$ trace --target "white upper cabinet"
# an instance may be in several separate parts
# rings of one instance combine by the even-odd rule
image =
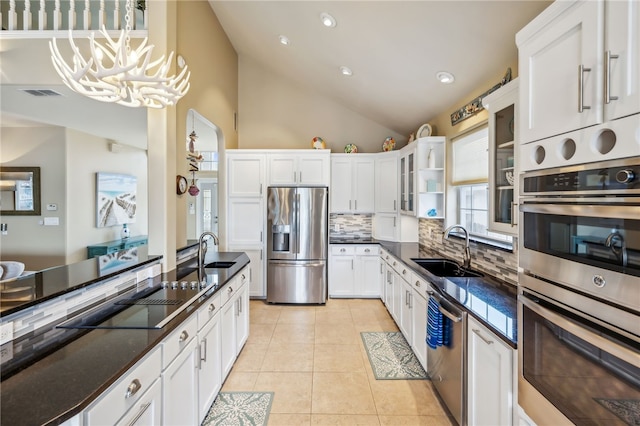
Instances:
[[[387,153],[377,154],[375,169],[375,213],[398,213],[398,157],[396,152]]]
[[[265,167],[266,159],[265,155],[257,154],[246,151],[228,150],[226,152],[228,176],[228,196],[254,197],[258,197],[262,196],[264,190],[265,176]]]
[[[520,94],[521,108],[520,133],[521,143],[531,142],[640,112],[639,34],[640,10],[637,0],[617,0],[613,1],[596,0],[592,1],[556,1],[515,36],[519,50]]]
[[[279,153],[271,153],[268,155],[269,161],[269,185],[275,186],[282,185],[307,186],[329,186],[330,180],[330,150],[312,150],[305,153],[293,152],[289,149],[287,152]]]
[[[373,155],[363,154],[333,154],[331,157],[331,179],[330,204],[332,213],[373,213],[375,205],[375,160]]]

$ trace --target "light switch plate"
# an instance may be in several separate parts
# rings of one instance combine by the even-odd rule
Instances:
[[[49,203],[51,204],[47,204],[46,209],[49,211],[57,211],[57,204],[53,203]]]
[[[59,218],[57,217],[44,217],[44,225],[47,226],[58,226],[59,224]]]

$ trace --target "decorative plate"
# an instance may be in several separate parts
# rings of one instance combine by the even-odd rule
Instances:
[[[326,147],[325,141],[320,137],[314,137],[312,140],[311,145],[313,149],[325,149]]]
[[[344,149],[344,152],[347,153],[357,153],[358,151],[358,149],[356,145],[354,144],[347,144]]]
[[[425,122],[418,130],[416,134],[416,138],[428,137],[431,136],[432,132],[432,128],[430,124],[426,123]]]
[[[509,185],[514,185],[515,180],[513,171],[510,170],[505,172],[505,177]]]
[[[384,152],[391,151],[394,149],[395,145],[395,140],[391,137],[387,137],[383,143],[383,144],[382,148]]]

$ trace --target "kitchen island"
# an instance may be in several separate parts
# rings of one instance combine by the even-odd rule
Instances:
[[[201,282],[201,278],[208,282],[207,291],[187,306],[161,328],[73,328],[69,329],[57,328],[60,320],[33,331],[2,345],[2,381],[0,387],[0,416],[3,424],[26,425],[61,424],[70,419],[74,419],[134,365],[160,344],[178,327],[197,313],[199,308],[211,299],[250,262],[245,253],[221,253],[214,256],[234,264],[227,268],[207,268],[206,277],[199,276],[198,271],[191,268],[184,270],[180,268],[144,279],[144,286],[157,287],[168,282]],[[139,248],[138,261],[129,263],[108,276],[100,276],[98,268],[93,275],[89,273],[71,287],[60,285],[61,279],[75,265],[63,266],[56,275],[50,270],[37,273],[35,279],[42,290],[44,304],[59,298],[67,297],[72,293],[90,285],[100,285],[101,281],[136,270],[150,262],[158,261],[160,257],[148,256],[143,248]],[[21,310],[15,307],[10,310],[11,316],[3,313],[2,322],[11,321]],[[23,309],[32,309],[40,303],[37,298],[28,302]],[[48,290],[49,286],[62,289],[57,292]],[[95,261],[91,259],[80,263]]]

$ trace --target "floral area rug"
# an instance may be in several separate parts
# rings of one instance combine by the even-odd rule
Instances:
[[[203,422],[201,426],[265,426],[267,425],[274,394],[273,392],[220,392]]]
[[[621,419],[627,424],[636,426],[640,424],[640,400],[624,399],[611,399],[593,398],[598,402]]]
[[[361,336],[365,346],[372,369],[377,380],[396,380],[419,379],[427,379],[428,377],[409,345],[400,332],[362,332]]]

